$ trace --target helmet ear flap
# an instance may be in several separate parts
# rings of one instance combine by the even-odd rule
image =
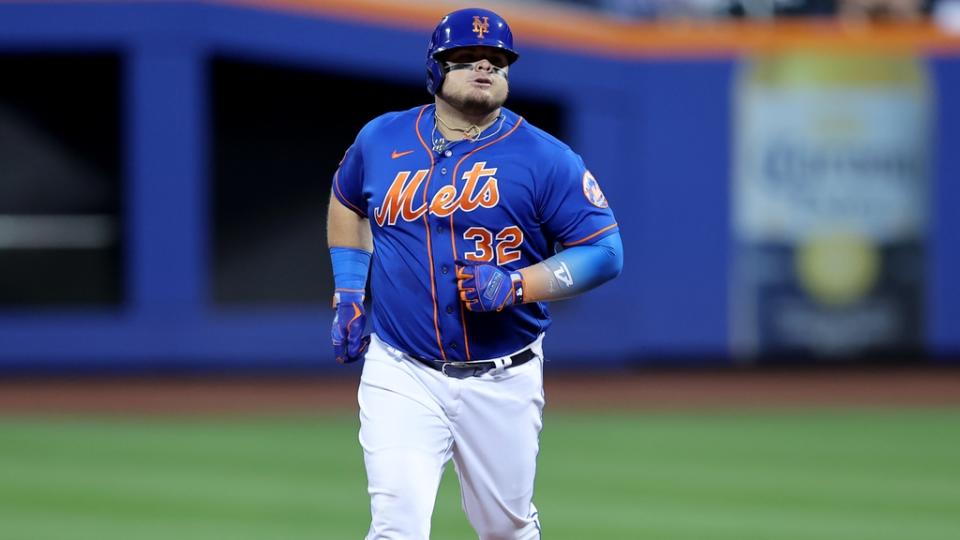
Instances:
[[[439,91],[443,84],[444,72],[440,62],[431,57],[427,62],[426,84],[428,92],[432,95],[436,95]]]

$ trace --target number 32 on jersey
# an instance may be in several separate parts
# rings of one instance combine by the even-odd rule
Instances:
[[[465,231],[463,236],[465,240],[474,242],[474,251],[465,253],[464,257],[468,261],[486,263],[492,262],[496,257],[496,264],[500,266],[520,259],[521,255],[517,247],[523,243],[523,232],[518,226],[508,226],[495,233],[483,227],[470,227]]]

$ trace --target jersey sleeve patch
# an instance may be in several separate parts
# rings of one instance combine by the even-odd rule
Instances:
[[[609,206],[607,200],[600,187],[598,182],[589,170],[586,170],[583,175],[582,182],[584,195],[591,204],[599,208],[608,208]]]
[[[585,166],[580,156],[568,149],[550,160],[550,171],[543,175],[540,183],[542,196],[540,207],[542,227],[552,239],[564,245],[586,243],[599,238],[595,233],[606,234],[616,222],[608,201],[595,178]]]

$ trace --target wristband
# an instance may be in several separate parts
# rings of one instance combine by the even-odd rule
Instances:
[[[334,276],[335,292],[333,303],[334,308],[339,301],[342,293],[358,293],[362,298],[365,288],[372,254],[362,249],[345,247],[330,247],[330,253]]]

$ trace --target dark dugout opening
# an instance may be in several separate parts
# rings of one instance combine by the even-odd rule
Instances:
[[[32,307],[118,306],[122,301],[124,286],[122,252],[122,174],[123,162],[122,129],[122,66],[120,54],[109,52],[61,53],[0,53],[0,212],[0,307]]]

